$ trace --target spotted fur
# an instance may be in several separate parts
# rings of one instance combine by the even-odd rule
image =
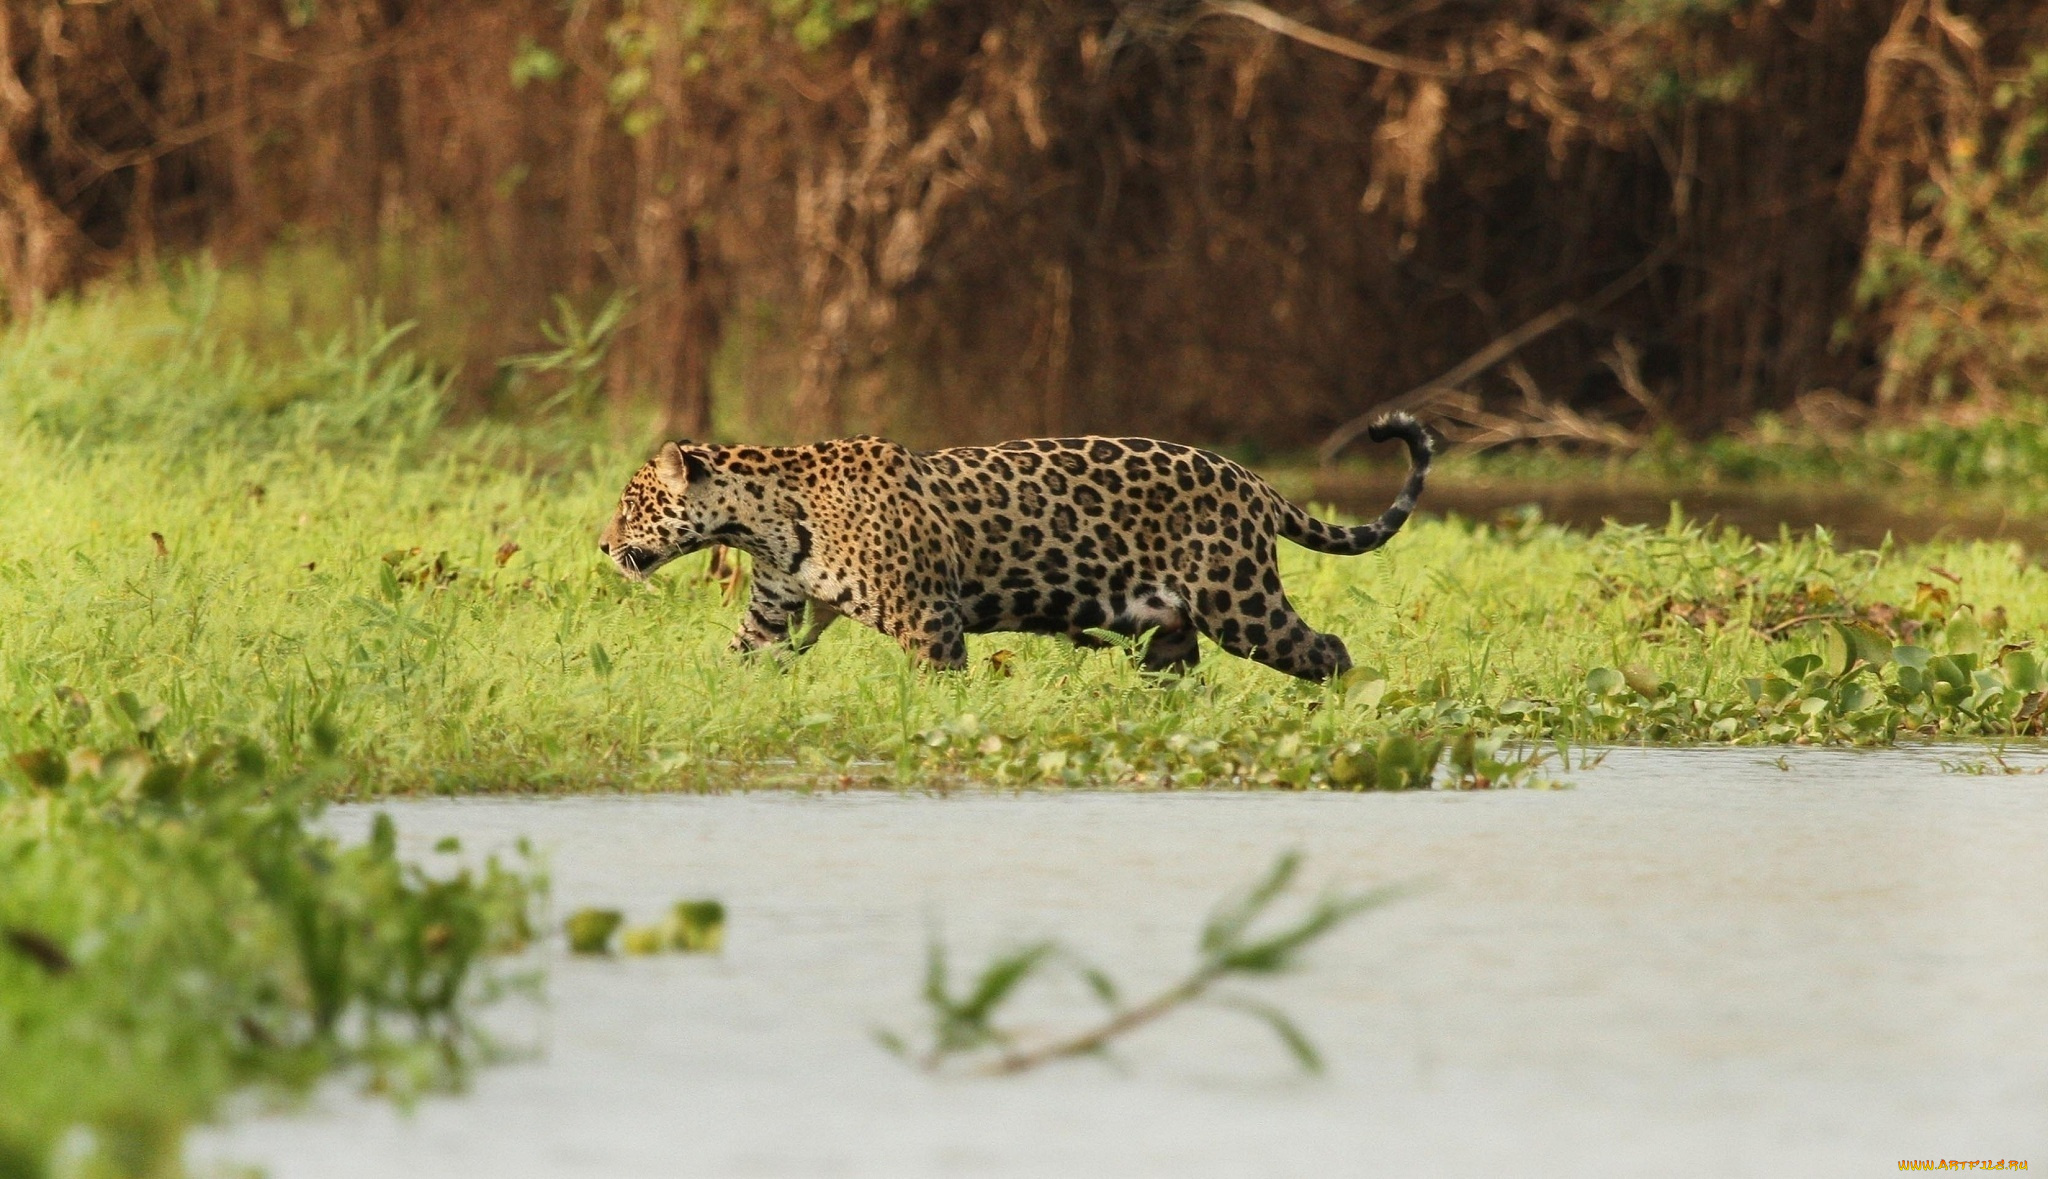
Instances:
[[[1061,634],[1082,645],[1100,645],[1090,630],[1152,636],[1142,658],[1147,670],[1187,670],[1199,660],[1198,635],[1229,652],[1317,682],[1352,666],[1343,641],[1308,627],[1283,592],[1275,556],[1276,536],[1327,554],[1359,554],[1381,547],[1403,526],[1421,491],[1434,448],[1433,436],[1412,418],[1397,413],[1372,427],[1375,442],[1398,437],[1409,446],[1412,471],[1394,504],[1370,525],[1341,527],[1319,522],[1236,462],[1188,446],[1139,438],[1038,439],[920,453],[872,436],[779,448],[671,443],[631,478],[599,545],[625,575],[639,580],[674,558],[717,544],[739,548],[754,556],[753,594],[732,647],[744,651],[784,642],[803,650],[841,614],[894,637],[912,654],[945,669],[965,666],[965,634],[1009,631]],[[791,631],[808,607],[810,624],[793,638]]]

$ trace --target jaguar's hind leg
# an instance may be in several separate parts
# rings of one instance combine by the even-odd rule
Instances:
[[[1349,670],[1353,665],[1344,642],[1336,636],[1314,630],[1300,617],[1284,594],[1267,594],[1255,591],[1236,598],[1231,610],[1200,619],[1203,629],[1226,651],[1310,682],[1321,682]]]

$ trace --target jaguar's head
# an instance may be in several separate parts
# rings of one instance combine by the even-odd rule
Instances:
[[[671,442],[633,475],[624,489],[617,509],[600,536],[600,548],[625,577],[638,581],[671,560],[716,543],[708,536],[715,467],[708,449]]]

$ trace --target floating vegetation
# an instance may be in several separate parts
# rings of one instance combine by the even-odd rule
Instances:
[[[586,955],[609,955],[613,933],[619,933],[620,949],[628,955],[649,955],[668,952],[717,954],[723,950],[726,914],[723,904],[714,898],[678,901],[663,920],[653,925],[624,926],[624,914],[617,909],[583,908],[564,920],[564,933],[571,953]]]
[[[1218,990],[1224,984],[1274,975],[1297,967],[1306,949],[1357,915],[1394,899],[1401,890],[1387,887],[1359,894],[1326,893],[1312,901],[1304,914],[1276,929],[1254,929],[1293,883],[1301,863],[1298,853],[1282,854],[1262,878],[1242,894],[1224,902],[1210,916],[1199,937],[1195,964],[1182,979],[1139,1001],[1127,1002],[1119,984],[1055,940],[1037,941],[995,956],[961,991],[954,993],[946,946],[936,938],[929,945],[922,995],[931,1023],[922,1047],[891,1031],[877,1032],[880,1044],[929,1072],[955,1065],[981,1075],[1010,1075],[1062,1059],[1108,1055],[1117,1040],[1194,1003],[1208,1003],[1239,1011],[1268,1025],[1304,1072],[1320,1073],[1325,1063],[1307,1035],[1279,1008],[1237,990]],[[1100,1021],[1070,1031],[1024,1034],[997,1021],[1004,1008],[1027,982],[1055,965],[1074,970],[1105,1011]]]
[[[623,913],[615,909],[585,908],[569,915],[564,922],[564,933],[571,953],[585,955],[601,955],[610,953],[610,939],[623,923]]]

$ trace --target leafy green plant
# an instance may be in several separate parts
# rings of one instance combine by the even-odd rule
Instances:
[[[1283,854],[1260,880],[1213,911],[1200,933],[1195,964],[1183,979],[1138,1002],[1125,1003],[1121,988],[1101,970],[1083,963],[1055,940],[1038,941],[997,955],[956,995],[945,947],[936,937],[929,946],[922,995],[931,1020],[927,1044],[914,1050],[905,1038],[890,1032],[877,1033],[883,1046],[931,1072],[957,1062],[982,1075],[1013,1075],[1060,1059],[1106,1055],[1117,1040],[1194,1003],[1207,1002],[1240,1011],[1268,1025],[1304,1072],[1321,1072],[1324,1062],[1309,1038],[1285,1013],[1268,1003],[1234,991],[1217,992],[1219,985],[1274,975],[1297,967],[1307,948],[1355,916],[1400,896],[1399,888],[1383,888],[1360,894],[1327,893],[1315,899],[1304,914],[1276,929],[1254,929],[1297,877],[1301,857],[1293,852]],[[1005,1005],[1031,979],[1058,962],[1071,964],[1106,1011],[1103,1020],[1072,1032],[1024,1036],[997,1021]]]
[[[493,1050],[469,1018],[471,1009],[524,980],[492,968],[489,960],[524,946],[544,882],[532,868],[486,860],[481,867],[428,872],[397,857],[395,828],[382,816],[365,842],[347,845],[313,825],[321,791],[336,773],[332,733],[318,727],[318,764],[283,772],[250,740],[212,744],[190,754],[140,746],[23,749],[0,763],[0,1154],[10,1177],[48,1174],[58,1153],[85,1147],[90,1173],[145,1176],[174,1173],[184,1128],[211,1115],[229,1093],[249,1086],[296,1092],[335,1068],[364,1067],[377,1085],[399,1093],[460,1084],[471,1064]],[[152,736],[162,711],[129,695],[116,702],[139,734]]]
[[[588,412],[595,403],[604,379],[602,370],[615,335],[632,304],[631,292],[614,292],[587,322],[568,298],[555,296],[556,320],[541,323],[542,334],[554,347],[545,351],[511,357],[503,363],[514,372],[548,376],[557,388],[534,407],[535,415],[545,415],[566,407]]]

